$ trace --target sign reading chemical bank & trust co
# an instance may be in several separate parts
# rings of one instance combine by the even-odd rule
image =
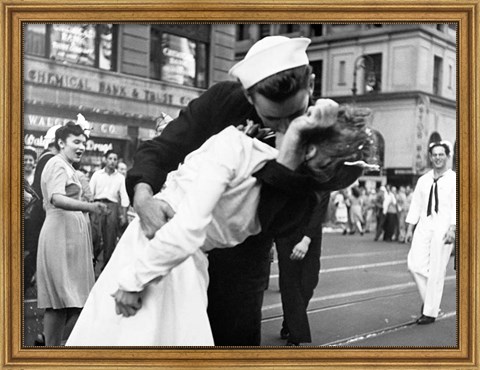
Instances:
[[[184,107],[193,99],[199,96],[204,91],[196,88],[168,83],[132,76],[120,75],[110,72],[102,71],[82,66],[64,65],[55,64],[48,61],[30,60],[25,61],[25,84],[40,85],[57,89],[64,89],[76,91],[80,93],[89,93],[112,97],[118,97],[141,102],[161,104]]]

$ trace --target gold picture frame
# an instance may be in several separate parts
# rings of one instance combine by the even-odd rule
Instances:
[[[383,368],[406,369],[479,369],[480,276],[479,239],[478,230],[480,215],[478,206],[479,192],[479,149],[480,138],[477,106],[479,82],[477,60],[479,56],[479,0],[435,0],[427,2],[392,0],[348,0],[341,2],[334,0],[243,0],[239,2],[176,0],[161,2],[151,0],[136,2],[125,0],[80,0],[76,1],[54,0],[0,0],[2,32],[0,49],[4,56],[1,71],[2,90],[0,147],[1,175],[1,259],[0,348],[2,369],[73,369],[208,368],[323,369]],[[459,189],[458,238],[457,242],[458,348],[432,349],[395,349],[391,348],[359,349],[306,348],[290,349],[263,347],[197,349],[188,348],[164,349],[72,349],[22,348],[22,296],[21,292],[22,228],[21,218],[22,140],[22,22],[60,22],[67,21],[107,22],[221,22],[228,23],[251,22],[257,23],[274,22],[368,22],[372,23],[393,22],[413,22],[458,23],[457,154],[457,170]]]

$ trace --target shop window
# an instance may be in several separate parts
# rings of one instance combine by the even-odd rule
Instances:
[[[194,40],[190,38],[179,36],[165,32],[161,29],[152,26],[151,32],[150,63],[150,78],[187,86],[206,88],[207,84],[208,56],[207,43]]]
[[[323,60],[317,60],[319,61],[314,61],[310,62],[310,64],[312,68],[312,72],[315,76],[314,83],[314,87],[313,96],[316,100],[317,99],[322,96],[322,87],[323,65]]]
[[[434,57],[434,61],[433,80],[433,94],[438,95],[440,94],[441,90],[442,78],[441,80],[443,64],[443,60],[441,57],[435,56]]]
[[[106,70],[116,70],[116,41],[117,29],[116,25],[110,24],[51,24],[47,25],[35,24],[30,24],[26,26],[25,41],[25,54],[34,55],[48,58],[56,61],[60,63],[83,65]]]

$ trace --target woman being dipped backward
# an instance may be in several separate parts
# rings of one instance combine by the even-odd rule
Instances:
[[[41,180],[41,186],[46,214],[46,218],[40,233],[38,245],[37,266],[38,307],[45,309],[44,322],[45,346],[60,346],[64,337],[68,337],[69,333],[65,333],[66,327],[73,327],[95,281],[92,259],[92,241],[86,218],[82,212],[91,212],[100,214],[107,211],[106,205],[99,202],[90,203],[81,200],[82,187],[76,171],[72,165],[79,162],[85,150],[86,134],[81,126],[71,121],[57,130],[55,136],[55,145],[60,152],[45,165]]]

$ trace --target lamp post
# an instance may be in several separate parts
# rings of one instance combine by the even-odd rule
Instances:
[[[352,91],[353,97],[353,101],[355,101],[355,97],[357,92],[357,85],[356,81],[357,77],[357,71],[359,68],[363,68],[367,74],[367,85],[373,88],[376,83],[376,79],[374,69],[374,61],[372,57],[366,54],[362,54],[356,58],[354,62],[353,81]]]

